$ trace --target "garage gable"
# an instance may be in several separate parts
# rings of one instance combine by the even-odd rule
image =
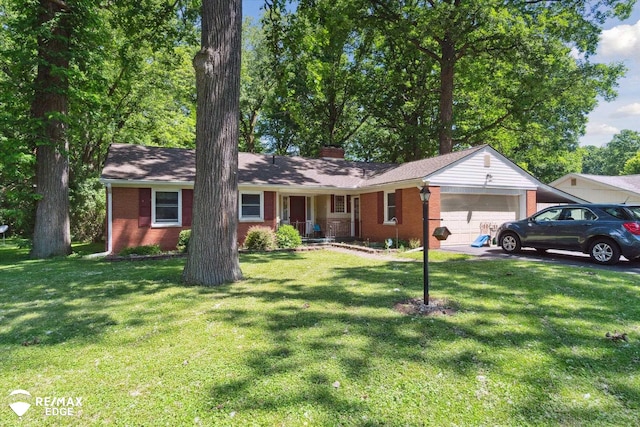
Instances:
[[[452,187],[499,188],[509,188],[523,190],[532,190],[537,189],[539,182],[532,176],[518,166],[489,146],[486,147],[442,169],[437,171],[425,178],[432,185]]]

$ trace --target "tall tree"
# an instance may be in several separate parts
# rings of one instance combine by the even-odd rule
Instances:
[[[184,283],[211,286],[236,281],[242,278],[239,262],[237,240],[238,204],[238,133],[241,59],[241,0],[202,0],[202,26],[201,49],[196,55],[193,62],[196,73],[197,105],[196,118],[196,174],[194,192],[192,235],[189,245],[188,256],[182,276]]]
[[[194,14],[193,4],[199,0],[130,0],[114,2],[106,0],[20,1],[0,0],[0,180],[3,184],[3,196],[0,200],[0,217],[22,235],[46,242],[52,239],[37,237],[44,222],[40,221],[36,237],[34,223],[36,198],[43,212],[49,208],[66,209],[64,203],[46,203],[53,193],[49,190],[36,194],[36,154],[55,148],[62,158],[68,158],[68,181],[71,216],[71,238],[101,237],[100,207],[92,202],[105,199],[100,186],[86,185],[86,179],[95,182],[110,143],[120,142],[193,147],[195,132],[195,78],[191,61],[197,42],[194,31],[199,13]],[[42,112],[51,96],[65,99],[65,112]],[[57,123],[66,141],[54,144],[46,134],[48,124]],[[38,14],[40,4],[58,8],[54,19],[44,23],[43,14]],[[62,44],[67,53],[57,55],[48,47],[44,49],[37,43]],[[65,87],[44,88],[45,67],[52,69],[50,83]],[[70,29],[67,38],[51,35],[63,24]],[[50,211],[40,216],[50,221],[58,214]],[[65,60],[64,68],[50,62],[56,58]],[[42,162],[50,167],[56,163]]]
[[[625,164],[640,152],[640,133],[632,130],[623,130],[614,136],[611,141],[604,146],[602,154],[604,155],[602,159],[603,167],[602,171],[604,175],[620,175],[625,174]]]
[[[277,131],[278,127],[275,123],[291,122],[295,124],[299,154],[310,156],[316,155],[322,145],[343,146],[357,133],[368,117],[357,96],[361,92],[364,76],[362,68],[362,39],[354,29],[355,4],[348,0],[317,0],[309,2],[300,2],[295,12],[286,10],[283,1],[273,1],[267,21],[269,46],[272,50],[279,86],[274,90],[275,97],[269,102],[265,120],[275,122],[264,127],[272,131]],[[272,135],[277,140],[279,135]]]
[[[264,151],[260,141],[260,132],[258,126],[260,116],[268,99],[273,91],[275,83],[274,72],[268,61],[268,52],[262,26],[256,24],[249,18],[244,21],[242,41],[243,46],[242,53],[240,108],[240,151],[255,153]]]
[[[536,109],[549,108],[553,103],[542,104],[535,95],[532,103],[528,96],[544,93],[554,95],[557,91],[557,79],[549,80],[543,71],[551,67],[545,61],[555,56],[570,57],[569,48],[561,50],[568,45],[587,56],[595,51],[601,26],[605,19],[612,16],[627,17],[633,0],[536,1],[438,0],[420,0],[401,2],[389,0],[372,0],[368,18],[395,40],[404,40],[423,54],[423,61],[435,62],[438,78],[438,131],[439,153],[451,152],[456,145],[464,145],[490,130],[500,128],[506,129],[515,121],[531,121],[527,113]],[[576,81],[589,80],[594,87],[592,67],[586,64],[573,73]],[[491,83],[482,85],[480,94],[471,89],[483,80]],[[469,116],[482,118],[470,127],[466,120]],[[505,84],[514,87],[518,90],[505,91]],[[470,100],[489,100],[485,105]],[[552,51],[543,52],[546,45],[552,46]],[[502,108],[492,108],[496,100]]]
[[[63,1],[39,0],[36,25],[38,29],[38,67],[35,82],[35,92],[30,113],[37,123],[36,140],[36,181],[38,198],[31,256],[35,258],[44,258],[58,255],[68,255],[71,251],[71,242],[69,212],[69,161],[68,157],[69,147],[66,118],[68,110],[68,100],[69,86],[68,77],[70,61],[70,39],[72,35],[72,7]]]

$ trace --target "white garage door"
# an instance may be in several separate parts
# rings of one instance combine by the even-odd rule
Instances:
[[[519,196],[499,195],[459,194],[442,194],[441,199],[441,224],[449,229],[452,233],[447,240],[441,242],[441,246],[453,245],[470,244],[481,234],[495,234],[490,231],[506,221],[518,219],[519,201]]]

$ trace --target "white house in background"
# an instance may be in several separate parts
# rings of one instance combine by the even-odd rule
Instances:
[[[574,173],[566,175],[551,183],[550,186],[577,197],[593,203],[640,203],[640,175],[608,176],[581,174]]]

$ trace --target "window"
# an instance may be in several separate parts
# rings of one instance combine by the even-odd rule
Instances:
[[[585,208],[568,208],[564,210],[562,215],[561,220],[576,220],[580,221],[589,220],[593,220],[598,217],[590,210]]]
[[[560,217],[563,209],[561,208],[553,208],[544,211],[537,215],[533,218],[535,221],[546,221],[559,220]]]
[[[385,221],[389,222],[393,221],[393,218],[396,218],[396,193],[394,192],[388,192],[390,193],[386,193],[386,216]]]
[[[181,191],[174,191],[154,190],[152,198],[152,222],[154,226],[180,226],[182,221],[181,214]]]
[[[345,213],[346,211],[346,196],[342,195],[335,195],[334,198],[334,211],[332,212],[339,213]]]
[[[240,220],[259,221],[263,220],[263,196],[262,192],[244,192],[240,194]]]

